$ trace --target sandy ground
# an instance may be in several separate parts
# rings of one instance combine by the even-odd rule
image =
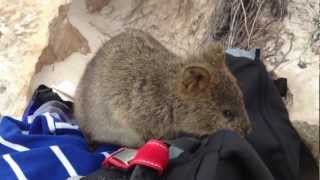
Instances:
[[[288,107],[291,120],[301,120],[306,121],[312,124],[319,124],[319,70],[320,56],[319,52],[320,46],[319,42],[320,34],[320,11],[319,0],[310,0],[308,1],[294,0],[289,3],[288,9],[289,13],[284,20],[284,28],[281,33],[281,38],[285,40],[281,50],[283,54],[289,52],[286,57],[287,61],[281,64],[275,71],[278,76],[285,77],[288,79],[288,83],[290,90],[293,95],[292,103]],[[315,54],[317,50],[319,54]]]
[[[29,86],[30,80],[33,74],[35,64],[44,47],[48,41],[47,37],[48,29],[48,25],[53,17],[58,13],[58,6],[69,2],[66,0],[44,1],[4,0],[0,0],[0,114],[5,114],[15,116],[19,116],[25,107],[26,101],[27,90]]]

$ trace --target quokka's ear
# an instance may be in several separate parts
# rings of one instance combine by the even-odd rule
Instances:
[[[214,43],[210,43],[201,51],[201,55],[203,59],[209,60],[211,64],[220,65],[225,63],[225,55],[224,48],[222,44]]]
[[[209,72],[205,67],[197,66],[188,66],[183,70],[182,77],[181,86],[183,94],[188,95],[194,95],[200,93],[209,87],[210,83],[211,76]]]

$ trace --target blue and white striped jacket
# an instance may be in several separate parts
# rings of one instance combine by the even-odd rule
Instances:
[[[63,180],[73,176],[84,176],[89,174],[100,167],[101,163],[108,154],[116,150],[117,146],[109,145],[101,146],[94,152],[89,152],[89,147],[79,130],[78,126],[73,123],[68,107],[61,102],[57,101],[50,101],[28,114],[19,120],[6,116],[2,117],[0,123],[0,180],[26,179],[33,180]]]

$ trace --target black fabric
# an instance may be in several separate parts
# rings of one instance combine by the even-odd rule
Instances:
[[[286,97],[288,89],[287,84],[287,79],[285,78],[279,78],[275,80],[274,79],[274,83],[277,88],[279,92],[281,97]]]
[[[81,178],[81,180],[116,180],[129,180],[132,172],[130,171],[123,170],[110,168],[110,169],[107,170],[103,168],[101,168],[93,173],[89,176]]]
[[[50,88],[42,84],[37,88],[33,94],[32,98],[30,99],[34,100],[35,103],[37,103],[37,106],[41,106],[43,103],[54,100],[59,101],[65,104],[72,109],[73,107],[73,103],[69,101],[65,101],[61,99],[61,97]]]
[[[247,141],[238,135],[230,131],[222,130],[212,135],[205,139],[201,140],[201,144],[194,153],[191,149],[185,149],[185,152],[177,158],[172,160],[171,161],[165,174],[161,179],[170,180],[180,179],[189,180],[215,180],[219,179],[228,180],[272,180],[274,179],[270,172],[253,148]],[[173,144],[179,147],[179,144]]]
[[[101,169],[94,173],[82,179],[85,180],[103,179],[144,180],[176,180],[180,179],[187,180],[215,180],[219,179],[230,180],[274,180],[270,172],[253,148],[245,139],[230,131],[226,130],[222,130],[206,138],[201,140],[193,138],[182,138],[172,141],[171,144],[177,147],[184,147],[184,152],[177,158],[171,160],[163,176],[158,176],[155,170],[140,166],[130,170],[105,169]]]
[[[237,79],[244,95],[246,108],[253,126],[253,130],[250,134],[247,139],[253,146],[272,173],[276,180],[318,180],[319,176],[317,168],[317,164],[299,136],[290,123],[288,113],[279,93],[263,64],[258,58],[254,61],[236,58],[230,55],[227,55],[227,63],[230,69]],[[307,169],[303,167],[310,167]]]
[[[252,60],[241,57],[234,57],[227,54],[227,64],[232,72],[238,80],[240,88],[243,92],[247,111],[252,124],[252,132],[244,139],[229,131],[222,131],[212,135],[205,139],[199,140],[188,138],[183,138],[172,141],[171,144],[186,150],[179,157],[170,161],[168,168],[165,173],[161,178],[165,180],[176,180],[178,179],[189,180],[247,180],[319,180],[317,164],[291,124],[289,120],[288,113],[283,103],[280,95],[281,91],[278,90],[259,58]],[[96,179],[102,175],[97,173],[87,179]],[[146,179],[150,178],[147,173],[142,176]],[[110,170],[104,169],[105,174]],[[256,55],[261,54],[257,50]],[[125,172],[130,175],[130,171]],[[132,176],[130,180],[135,180]]]
[[[133,169],[127,170],[115,169],[117,168],[106,169],[102,168],[98,170],[90,175],[86,177],[81,178],[81,180],[129,180],[160,180],[162,177],[159,176],[155,170],[142,166],[137,166]]]

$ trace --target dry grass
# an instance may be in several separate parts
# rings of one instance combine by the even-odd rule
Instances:
[[[259,31],[264,29],[274,21],[282,19],[286,14],[287,10],[287,0],[228,0],[230,1],[222,0],[217,0],[217,4],[215,12],[211,18],[211,27],[210,31],[211,38],[215,41],[220,41],[228,47],[241,47],[247,49],[252,48],[252,39]],[[264,16],[269,16],[270,22],[259,23],[259,22],[263,13]]]

